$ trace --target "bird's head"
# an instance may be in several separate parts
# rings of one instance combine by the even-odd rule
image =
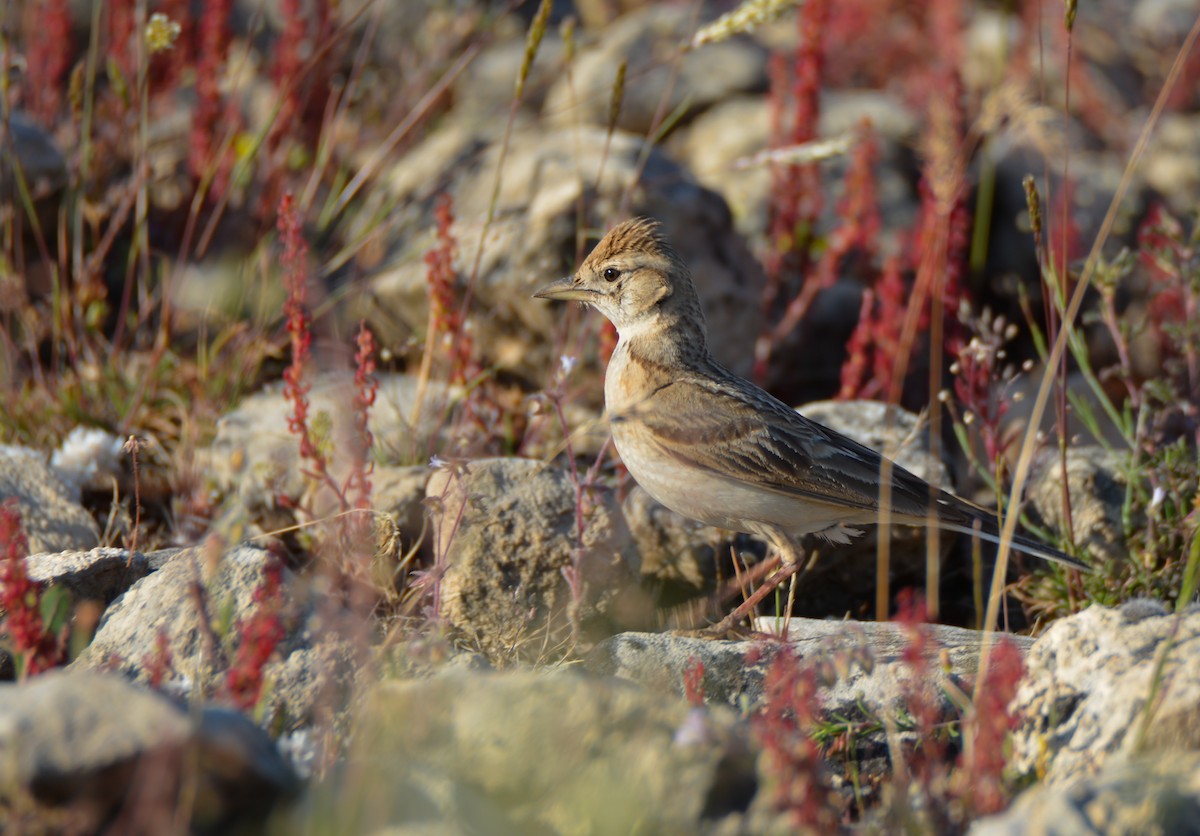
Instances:
[[[654,327],[668,334],[674,330],[699,328],[699,339],[703,342],[704,318],[688,268],[662,236],[658,222],[650,219],[639,218],[624,222],[615,227],[599,242],[574,275],[564,278],[538,290],[533,296],[547,299],[584,302],[597,309],[611,321],[624,339],[641,328]]]

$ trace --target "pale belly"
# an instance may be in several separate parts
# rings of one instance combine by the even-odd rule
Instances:
[[[628,470],[638,484],[659,502],[685,517],[728,530],[754,534],[773,541],[781,532],[790,537],[836,529],[846,523],[861,524],[863,520],[851,520],[845,510],[818,503],[805,502],[802,498],[758,488],[739,480],[719,477],[707,471],[685,464],[639,442],[616,423],[613,427],[613,441]]]

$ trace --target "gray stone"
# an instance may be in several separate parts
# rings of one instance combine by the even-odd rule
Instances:
[[[792,617],[787,642],[758,640],[718,641],[668,634],[624,633],[603,641],[585,660],[585,667],[592,672],[629,679],[655,692],[684,693],[685,674],[699,662],[703,667],[705,700],[753,712],[761,703],[765,673],[779,652],[788,646],[803,665],[835,666],[837,677],[821,686],[822,710],[833,716],[861,716],[863,705],[878,717],[893,714],[913,688],[924,686],[913,679],[912,665],[903,656],[912,641],[911,633],[897,623],[849,622]],[[921,629],[929,635],[931,651],[942,655],[929,663],[935,684],[961,683],[977,673],[983,633],[939,625],[925,625]],[[760,618],[756,622],[763,632],[776,631],[784,619]],[[998,636],[1024,650],[1032,642],[1023,636]],[[951,707],[939,687],[932,688],[946,708]]]
[[[18,202],[17,183],[10,161],[10,155],[19,161],[22,176],[32,198],[38,200],[56,192],[66,185],[68,178],[65,158],[50,135],[20,111],[6,113],[3,137],[5,147],[1,150],[4,157],[4,164],[0,166],[0,195],[7,201]]]
[[[773,177],[772,165],[754,159],[773,144],[768,96],[734,96],[714,104],[671,138],[669,145],[701,183],[722,195],[729,204],[737,229],[757,251],[766,251]],[[860,131],[864,119],[869,121],[879,157],[874,168],[876,196],[884,223],[879,240],[883,253],[899,251],[900,235],[914,223],[919,202],[912,185],[915,180],[909,150],[919,121],[904,105],[886,93],[866,90],[827,92],[822,95],[817,136],[820,140],[854,136]],[[822,161],[819,167],[824,197],[817,233],[825,236],[842,225],[837,211],[845,189],[849,153]]]
[[[755,754],[745,730],[727,708],[698,708],[606,678],[586,677],[559,672],[443,675],[427,680],[388,683],[374,689],[358,719],[348,765],[360,788],[358,809],[368,830],[445,819],[447,832],[530,833],[692,833],[747,808],[756,789]],[[406,805],[386,801],[399,795],[410,800]]]
[[[128,457],[123,451],[124,440],[109,432],[95,428],[78,425],[72,429],[56,450],[51,455],[50,464],[57,476],[70,491],[73,498],[78,502],[84,489],[112,492],[114,482],[119,483],[122,493],[127,492],[122,478],[126,472],[124,459]]]
[[[162,568],[142,579],[107,608],[91,643],[72,664],[73,669],[115,670],[139,682],[147,682],[146,659],[156,658],[158,633],[165,633],[173,661],[167,680],[183,680],[195,694],[218,692],[224,683],[219,676],[226,670],[243,638],[234,625],[257,610],[254,594],[263,583],[269,552],[255,547],[239,546],[224,553],[196,547],[176,556]],[[311,605],[303,585],[285,568],[281,612],[286,635],[276,651],[283,658],[309,644],[303,628]],[[202,591],[206,614],[207,630],[198,614],[197,587]],[[215,636],[217,647],[209,647],[208,630]]]
[[[199,831],[227,829],[266,812],[275,801],[295,790],[297,781],[269,739],[248,720],[230,712],[204,709],[195,725],[187,711],[158,694],[140,689],[117,676],[84,672],[53,671],[20,684],[0,684],[0,790],[8,801],[29,797],[48,808],[68,808],[85,833],[107,827],[112,832],[163,832],[173,826],[185,792],[191,800],[191,822]]]
[[[1119,454],[1108,451],[1098,445],[1068,447],[1066,466],[1070,499],[1070,520],[1073,527],[1073,539],[1081,548],[1085,557],[1097,563],[1126,559],[1128,552],[1124,537],[1123,511],[1127,482]],[[1058,449],[1044,451],[1038,458],[1028,493],[1029,502],[1047,527],[1065,532],[1067,520],[1063,507],[1063,468]]]
[[[629,63],[617,128],[645,135],[656,128],[655,116],[660,110],[662,120],[686,102],[689,116],[736,94],[767,89],[767,51],[748,37],[735,37],[680,56],[677,68],[672,65],[681,45],[694,30],[694,10],[681,6],[652,5],[630,12],[603,30],[595,44],[581,49],[574,65],[572,83],[564,76],[550,92],[544,112],[547,118],[571,126],[579,119],[595,125],[607,126],[616,72],[621,61]]]
[[[1054,622],[1032,647],[1027,658],[1027,674],[1010,709],[1019,723],[1013,735],[1013,766],[1020,772],[1039,774],[1048,785],[1061,785],[1079,777],[1097,774],[1106,763],[1120,762],[1139,752],[1200,748],[1200,608],[1175,616],[1155,602],[1142,600],[1115,609],[1093,606],[1083,612]]]
[[[396,548],[401,554],[410,549],[420,541],[428,544],[431,538],[426,526],[426,517],[424,503],[426,486],[432,471],[426,464],[405,467],[380,465],[376,467],[371,475],[372,487],[371,503],[374,510],[388,516],[400,541]]]
[[[1062,785],[1033,787],[1021,795],[1006,812],[974,822],[968,831],[971,836],[1103,836],[1107,834],[1160,834],[1174,836],[1200,836],[1200,752],[1177,752],[1105,765],[1097,775]]]
[[[612,622],[629,624],[648,617],[636,587],[636,550],[617,503],[607,491],[596,489],[585,494],[583,542],[578,542],[575,490],[567,473],[539,461],[522,459],[487,459],[439,469],[430,478],[428,488],[436,561],[430,577],[441,576],[439,614],[490,656],[508,659],[513,655],[540,657],[562,653],[574,620],[587,635],[612,632]],[[577,559],[582,591],[576,599],[564,576],[581,544],[582,550]]]
[[[71,551],[30,555],[26,560],[27,573],[33,581],[60,586],[70,591],[75,599],[110,601],[150,571],[150,563],[143,554],[115,548],[98,548],[88,551]]]
[[[1190,214],[1194,211],[1196,194],[1200,189],[1200,165],[1196,164],[1200,156],[1200,138],[1196,135],[1200,128],[1200,117],[1193,113],[1166,113],[1162,118],[1151,139],[1142,168],[1147,184],[1165,197],[1172,210],[1177,213]]]
[[[26,448],[0,445],[0,502],[15,497],[30,551],[34,553],[92,549],[99,544],[100,531],[95,521],[71,494],[40,454]]]
[[[233,497],[218,525],[230,539],[242,539],[262,514],[275,507],[275,497],[281,494],[296,500],[304,496],[313,483],[303,472],[308,464],[299,462],[299,440],[287,427],[292,408],[277,385],[250,396],[218,421],[216,436],[208,448],[197,452],[197,467],[215,490]],[[425,407],[417,414],[418,383],[414,377],[402,375],[380,375],[377,400],[370,412],[370,426],[377,449],[407,454],[425,447],[417,442],[432,431],[449,395],[444,386],[434,383],[427,388]],[[349,473],[353,425],[351,376],[323,376],[308,395],[310,428],[329,418],[330,474],[341,484]],[[318,490],[311,498],[317,513],[336,513],[335,499],[329,490]]]

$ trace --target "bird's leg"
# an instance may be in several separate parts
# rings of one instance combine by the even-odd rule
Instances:
[[[764,580],[761,586],[733,611],[718,623],[702,631],[704,635],[722,636],[734,628],[742,618],[753,611],[756,606],[785,580],[794,577],[801,567],[798,563],[786,564],[774,575]]]
[[[721,636],[729,632],[768,595],[780,586],[784,580],[791,579],[788,601],[788,618],[794,598],[798,572],[803,567],[806,573],[813,563],[811,559],[806,566],[800,562],[800,555],[791,541],[784,537],[771,539],[783,565],[778,572],[764,580],[759,588],[732,612],[716,624],[702,632],[707,635]]]

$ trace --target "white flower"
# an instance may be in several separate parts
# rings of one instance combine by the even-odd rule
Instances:
[[[570,374],[578,360],[573,356],[564,354],[560,358],[560,366],[561,372],[564,377]]]

